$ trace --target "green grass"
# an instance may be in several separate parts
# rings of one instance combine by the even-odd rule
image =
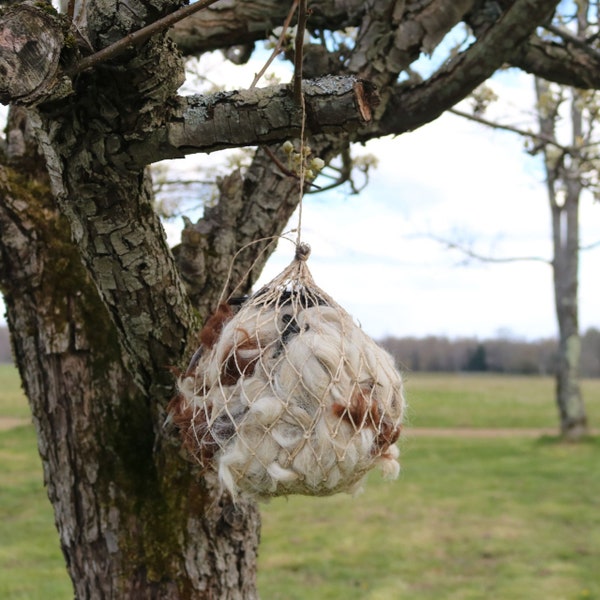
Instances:
[[[24,393],[22,389],[18,373],[15,367],[9,364],[0,364],[0,417],[23,418],[29,418],[31,413]]]
[[[365,493],[354,499],[342,495],[326,499],[291,498],[274,500],[263,508],[263,530],[259,571],[260,588],[264,598],[293,600],[306,598],[355,600],[420,599],[554,599],[600,598],[600,513],[598,509],[600,444],[597,440],[576,446],[521,438],[473,440],[421,438],[412,440],[403,453],[403,472],[398,482],[382,482],[376,473],[371,474]]]
[[[405,378],[409,405],[408,426],[417,427],[542,428],[557,427],[558,415],[554,398],[554,379],[550,377],[537,377],[478,374],[433,374],[411,373]],[[16,369],[10,365],[0,365],[0,417],[29,418],[30,411],[19,381]],[[590,423],[596,427],[600,426],[600,379],[582,380],[582,390]]]
[[[0,598],[8,600],[68,599],[73,596],[72,588],[60,550],[58,536],[54,525],[53,512],[44,488],[42,471],[33,427],[29,425],[0,432]]]
[[[516,435],[510,438],[463,439],[408,436],[401,444],[402,474],[397,482],[384,482],[376,471],[370,475],[364,493],[355,498],[340,494],[331,498],[282,497],[262,506],[263,526],[259,560],[259,587],[263,600],[314,598],[318,600],[474,599],[517,600],[600,600],[600,438],[594,437],[581,444],[564,444],[550,438],[534,439]],[[72,596],[42,479],[33,428],[25,426],[0,433],[0,598],[8,600],[63,600]],[[522,377],[410,375],[407,383],[412,427],[556,427],[552,380]],[[592,425],[599,426],[600,380],[585,382],[586,403]],[[2,386],[0,394],[0,416],[20,414],[19,400],[5,400]]]
[[[409,373],[406,379],[407,396],[409,405],[408,426],[419,427],[533,428],[558,428],[558,413],[555,401],[555,380],[551,377],[537,377],[478,374],[433,374]],[[582,381],[582,391],[589,421],[592,426],[600,427],[600,379],[587,379]]]

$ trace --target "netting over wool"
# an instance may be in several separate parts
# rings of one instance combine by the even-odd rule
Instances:
[[[201,355],[194,368],[179,381],[179,404],[174,419],[182,431],[186,447],[202,465],[215,470],[221,483],[234,496],[241,492],[260,497],[294,494],[323,495],[356,490],[369,469],[379,465],[385,477],[395,478],[399,471],[397,441],[400,431],[404,408],[402,380],[390,356],[362,331],[345,311],[315,285],[304,261],[297,259],[285,271],[247,300],[235,314],[223,304],[205,327]]]

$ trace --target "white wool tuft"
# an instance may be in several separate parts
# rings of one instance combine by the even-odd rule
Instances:
[[[205,465],[215,468],[221,483],[234,497],[241,492],[260,497],[291,494],[328,495],[341,491],[356,492],[369,469],[379,466],[385,478],[396,478],[399,472],[398,450],[395,444],[401,428],[405,404],[401,377],[388,353],[375,344],[353,321],[349,315],[314,284],[304,262],[296,261],[276,279],[252,297],[226,322],[213,346],[205,349],[193,372],[180,381],[179,390],[186,416],[188,425],[187,435],[197,443],[194,453]]]

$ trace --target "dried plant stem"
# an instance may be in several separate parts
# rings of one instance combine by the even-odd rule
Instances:
[[[94,67],[101,63],[113,58],[123,52],[128,48],[136,44],[143,42],[153,35],[170,27],[179,21],[217,2],[219,0],[199,0],[193,4],[184,7],[128,35],[111,45],[90,56],[85,57],[73,68],[66,73],[70,76],[75,75],[83,71]]]
[[[260,70],[255,76],[250,86],[250,90],[255,87],[277,55],[281,52],[284,37],[286,32],[289,27],[290,23],[297,8],[300,0],[294,0],[289,12],[284,22],[282,30],[276,45],[268,59]]]

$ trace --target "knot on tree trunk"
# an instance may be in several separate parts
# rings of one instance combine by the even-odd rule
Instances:
[[[32,106],[46,100],[67,96],[71,90],[70,80],[59,74],[59,58],[65,41],[60,18],[49,6],[47,10],[31,4],[19,4],[9,8],[0,18],[0,102],[7,105],[9,102]]]

